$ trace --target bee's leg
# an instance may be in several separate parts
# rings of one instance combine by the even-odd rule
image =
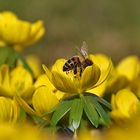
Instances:
[[[81,77],[83,69],[84,68],[80,67],[80,77]]]
[[[78,67],[74,66],[74,75],[78,74],[77,73],[77,68]]]

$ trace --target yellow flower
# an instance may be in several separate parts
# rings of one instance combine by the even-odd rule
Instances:
[[[32,103],[34,110],[38,113],[36,114],[42,115],[46,112],[50,110],[59,103],[59,101],[51,89],[50,89],[45,86],[41,86],[43,87],[39,87],[35,92],[33,95],[32,99]]]
[[[20,66],[16,67],[16,68],[12,70],[10,76],[11,74],[11,87],[13,90],[14,91],[19,95],[26,99],[27,98],[31,98],[32,95],[34,91],[33,80],[32,76],[31,75],[26,69],[21,66]]]
[[[16,100],[14,100],[4,97],[1,96],[0,99],[0,122],[16,122],[18,118],[19,114],[19,109],[15,101]]]
[[[9,11],[5,11],[0,13],[0,39],[1,45],[8,45],[6,44],[12,45],[18,50],[20,50],[25,46],[32,44],[40,39],[43,35],[45,31],[44,27],[43,26],[43,22],[41,21],[40,20],[34,23],[32,23],[25,21],[21,20],[13,13]]]
[[[24,109],[24,110],[30,114],[37,115],[37,116],[41,116],[46,112],[50,111],[52,108],[58,104],[60,99],[62,99],[63,95],[65,94],[57,90],[56,89],[51,83],[48,78],[44,73],[43,75],[39,76],[37,80],[34,85],[35,87],[36,88],[34,93],[32,97],[32,106],[33,108],[30,107],[22,98],[18,97],[16,97],[16,98],[18,102]]]
[[[116,95],[112,95],[111,103],[112,105],[112,112],[111,114],[114,119],[119,120],[119,119],[121,120],[130,119],[134,116],[139,112],[139,106],[140,104],[138,99],[133,92],[132,92],[128,89],[123,89],[119,91],[118,91]]]
[[[112,72],[112,74],[109,79],[107,83],[108,86],[107,91],[108,92],[112,93],[112,92],[114,93],[121,89],[122,89],[128,86],[131,86],[132,83],[135,82],[135,81],[138,77],[140,73],[140,65],[139,60],[137,56],[129,56],[124,59],[116,66]]]
[[[73,94],[82,93],[86,91],[94,88],[98,86],[102,83],[103,83],[106,78],[108,75],[110,71],[111,67],[111,62],[109,58],[108,61],[108,65],[106,68],[106,69],[101,68],[102,66],[98,64],[97,64],[96,60],[94,63],[94,59],[97,56],[91,55],[89,56],[90,60],[93,60],[93,65],[91,66],[86,67],[82,73],[81,77],[79,76],[75,77],[75,76],[72,72],[68,74],[65,73],[67,72],[63,72],[63,67],[66,61],[65,59],[58,59],[52,67],[51,71],[49,71],[47,67],[44,64],[43,67],[48,77],[51,82],[56,88],[57,89],[61,91],[71,93]]]
[[[19,66],[15,68],[11,71],[9,69],[8,65],[3,65],[2,67],[1,65],[0,72],[0,95],[4,96],[11,97],[15,96],[16,94],[21,96],[26,99],[30,99],[33,93],[34,89],[33,84],[33,80],[31,75],[26,69],[21,66]]]

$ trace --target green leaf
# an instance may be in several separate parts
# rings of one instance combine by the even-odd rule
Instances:
[[[79,127],[81,120],[83,112],[83,108],[84,104],[82,100],[78,98],[77,99],[73,99],[71,108],[70,113],[69,122],[70,126],[74,128],[75,129],[77,129]]]
[[[4,64],[8,64],[10,68],[11,67],[12,68],[16,66],[16,63],[18,59],[21,60],[21,61],[23,65],[32,75],[34,77],[33,71],[32,70],[28,64],[23,56],[17,52],[11,47],[4,47],[0,48],[0,66]]]
[[[51,109],[43,114],[42,117],[44,117],[48,115],[49,114],[53,113],[55,111],[59,104],[55,106]]]
[[[72,102],[68,100],[66,101],[62,101],[58,106],[52,116],[51,120],[51,124],[55,126],[58,122],[71,108],[71,106]]]
[[[17,55],[16,51],[12,48],[8,47],[2,47],[4,48],[0,48],[0,65],[4,64],[8,64],[10,67],[14,67],[16,65]]]
[[[32,115],[31,117],[33,118],[34,122],[40,126],[41,127],[46,127],[44,126],[49,125],[49,122],[46,120],[45,120],[42,118],[38,116]]]
[[[103,105],[110,111],[112,110],[111,104],[105,100],[103,98],[96,95],[92,93],[86,92],[85,91],[84,96],[89,96],[90,98],[94,98],[95,99],[100,103]]]
[[[21,122],[26,120],[26,116],[27,116],[26,112],[21,108],[20,107],[20,112],[18,120],[18,122]]]
[[[101,97],[97,97],[99,98],[96,98],[98,102],[105,106],[105,107],[111,111],[112,109],[112,108],[111,104],[102,98]]]
[[[99,116],[96,110],[91,101],[87,98],[84,97],[86,96],[81,96],[82,99],[84,103],[84,110],[88,118],[93,125],[97,128],[99,124]]]
[[[108,113],[109,112],[106,112],[103,108],[96,100],[97,99],[92,98],[92,100],[93,104],[100,116],[101,117],[100,120],[102,120],[103,124],[108,125],[110,121],[110,117]]]

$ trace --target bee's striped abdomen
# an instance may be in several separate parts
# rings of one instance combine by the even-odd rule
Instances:
[[[79,58],[80,57],[74,56],[67,61],[66,62],[63,67],[63,71],[69,71],[76,68],[78,63],[80,62]]]

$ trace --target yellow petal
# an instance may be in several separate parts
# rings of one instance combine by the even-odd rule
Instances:
[[[60,91],[61,90],[55,90],[54,93],[56,96],[58,100],[62,100],[65,95],[65,93]]]
[[[13,121],[15,124],[18,119],[20,115],[20,109],[18,104],[15,99],[14,97],[12,102],[13,110]]]
[[[45,27],[44,29],[43,22],[40,20],[32,24],[31,29],[30,37],[28,43],[29,44],[31,44],[37,41],[43,36],[45,32]]]
[[[107,92],[110,93],[115,93],[120,90],[128,86],[129,82],[127,78],[125,76],[121,75],[120,75],[116,72],[111,76],[110,76],[107,82]]]
[[[52,91],[53,90],[51,90],[45,86],[41,86],[43,87],[39,87],[35,92],[32,98],[32,102],[33,106],[37,113],[41,115],[42,113],[42,115],[46,112],[53,108],[57,103],[58,105],[58,101],[59,102],[57,98]]]
[[[26,112],[32,115],[38,115],[27,103],[26,101],[19,96],[17,95],[15,95],[15,99],[16,101],[20,106],[20,107],[24,109],[25,111]]]
[[[36,89],[37,88],[41,86],[45,86],[43,85],[47,86],[53,90],[55,89],[55,88],[48,78],[46,74],[43,74],[39,76],[34,85]]]
[[[76,80],[72,80],[68,77],[66,77],[57,72],[53,72],[52,79],[53,82],[55,87],[57,88],[55,89],[57,89],[64,92],[68,92],[73,94],[77,94],[79,89],[80,89],[80,83],[78,88],[78,85],[77,87],[75,86],[79,84],[77,84]]]
[[[25,69],[21,66],[19,66],[15,68],[11,73],[11,86],[14,91],[19,95],[20,95],[24,97],[31,97],[32,93],[33,93],[32,90],[30,90],[28,89],[33,89],[33,85],[31,84],[33,84],[33,80],[31,74]],[[24,94],[27,92],[28,92],[28,93],[29,94]],[[29,93],[28,91],[30,91]]]
[[[111,99],[112,110],[115,110],[117,107],[116,102],[116,98],[114,97],[116,97],[113,93]]]
[[[23,21],[18,20],[14,26],[11,25],[13,29],[11,31],[13,34],[14,38],[13,43],[18,44],[24,44],[27,40],[29,37],[31,29],[31,24],[29,22]],[[11,36],[8,37],[11,38]],[[12,43],[12,40],[11,41]]]
[[[93,62],[95,64],[98,66],[101,72],[100,78],[99,79],[95,86],[93,88],[98,86],[102,84],[108,77],[110,74],[112,67],[112,63],[111,59],[106,56],[102,54],[98,54],[96,55],[90,55],[89,57]]]
[[[42,66],[47,76],[50,81],[51,83],[52,81],[51,80],[52,74],[50,70],[43,64]]]
[[[105,82],[98,86],[94,88],[87,91],[87,92],[95,94],[99,96],[103,96],[104,93],[106,89],[107,81],[105,81]]]
[[[4,96],[8,96],[11,97],[15,94],[14,93],[11,88],[10,81],[10,74],[8,65],[2,65],[0,69],[0,95]]]
[[[135,115],[137,112],[139,108],[139,101],[136,96],[135,96],[133,92],[132,92],[128,89],[123,89],[119,91],[115,96],[115,97],[112,98],[112,102],[113,112],[112,110],[113,115],[115,114],[117,116],[112,116],[115,117],[120,116],[122,118],[130,118],[130,117]],[[115,113],[113,113],[117,111],[119,113],[117,114]],[[120,114],[123,116],[117,115],[119,114]]]
[[[98,66],[94,65],[92,66],[90,66],[86,67],[82,74],[80,81],[81,80],[80,82],[82,91],[92,88],[97,82],[99,80],[100,74],[100,68],[99,70]]]
[[[42,86],[45,86],[52,90],[52,91],[56,96],[59,100],[62,99],[63,95],[64,97],[64,93],[56,89],[52,83],[51,83],[46,74],[41,74],[43,75],[40,75],[34,85],[36,89],[37,88],[38,88]]]
[[[137,56],[129,56],[127,57],[120,62],[117,67],[118,68],[116,68],[119,74],[127,77],[128,79],[128,80],[132,81],[133,79],[137,78],[140,72],[140,67],[139,60]]]
[[[1,30],[2,34],[1,35],[2,39],[9,44],[22,44],[29,38],[31,27],[31,25],[27,22],[20,21],[15,19],[15,20],[10,21],[10,25],[9,23],[6,22],[8,21],[3,22],[3,23],[0,28],[4,28],[2,29]],[[5,27],[6,25],[6,29]]]
[[[3,97],[0,97],[0,111],[1,109],[0,114],[0,122],[12,122],[14,119],[14,123],[17,119],[18,115],[17,105],[15,105],[11,99]]]
[[[0,15],[0,21],[4,19],[10,20],[9,21],[13,19],[17,19],[17,17],[13,12],[9,11],[3,11],[5,12],[1,12]]]
[[[94,55],[90,54],[89,57],[93,62],[95,64],[99,67],[101,71],[106,71],[106,70],[108,67],[110,62],[110,58],[103,54],[96,54]]]
[[[66,73],[67,72],[63,72],[63,67],[66,61],[65,59],[60,59],[56,60],[56,61],[52,67],[52,68],[51,72],[54,73],[52,72],[57,72],[64,76],[68,77]]]

